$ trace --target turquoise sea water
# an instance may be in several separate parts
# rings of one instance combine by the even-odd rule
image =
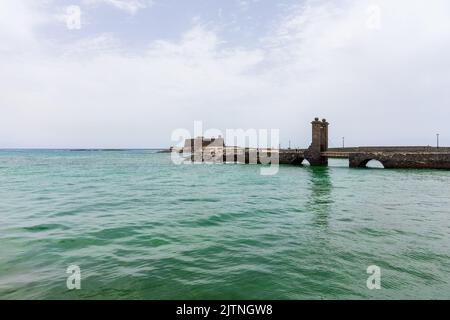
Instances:
[[[450,171],[425,170],[348,169],[344,160],[333,160],[328,168],[282,166],[276,176],[261,176],[257,165],[173,165],[168,154],[158,154],[152,151],[127,151],[107,152],[2,150],[0,154],[0,299],[326,299],[393,298],[397,299],[450,298]],[[76,264],[81,268],[81,290],[69,291],[66,286],[66,267]],[[374,264],[381,268],[381,290],[368,290],[366,268]]]

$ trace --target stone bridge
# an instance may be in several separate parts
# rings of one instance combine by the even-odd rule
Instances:
[[[312,123],[312,142],[309,148],[305,150],[280,150],[280,163],[289,163],[296,164],[301,163],[305,158],[312,165],[324,166],[328,164],[328,158],[349,158],[349,166],[354,168],[361,167],[366,167],[367,163],[372,160],[378,160],[385,168],[450,169],[450,148],[401,146],[395,147],[366,147],[344,148],[328,148],[328,130],[329,124],[324,118],[321,122],[317,117]]]
[[[434,152],[395,152],[397,151],[385,152],[382,151],[378,152],[365,152],[351,153],[349,156],[349,163],[350,167],[366,167],[367,163],[372,160],[376,160],[383,164],[384,168],[394,168],[439,169],[450,169],[450,153]]]
[[[436,169],[450,169],[450,150],[442,150],[426,151],[421,147],[417,147],[417,151],[406,151],[401,147],[397,148],[393,147],[386,149],[381,147],[379,148],[371,148],[371,151],[356,151],[349,148],[348,150],[342,149],[339,151],[329,151],[321,153],[321,157],[334,158],[349,159],[349,166],[353,168],[364,168],[372,160],[378,161],[386,168],[413,168]],[[279,159],[279,164],[302,165],[306,159],[310,164],[311,162],[305,154],[305,150],[280,150]]]
[[[312,142],[308,149],[289,149],[271,150],[231,147],[224,147],[220,153],[213,156],[213,161],[228,161],[244,163],[262,164],[267,163],[267,157],[270,157],[272,153],[277,153],[280,164],[302,165],[305,159],[309,162],[311,166],[328,166],[328,158],[345,158],[349,159],[349,166],[353,168],[365,167],[369,161],[376,160],[382,163],[385,168],[450,169],[450,148],[446,147],[426,147],[402,146],[394,147],[390,146],[372,147],[334,148],[328,148],[328,131],[329,123],[324,119],[320,121],[317,117],[312,123]],[[211,160],[211,157],[205,160],[205,156],[209,153],[204,151],[209,148],[202,148],[200,153],[193,154],[190,158],[194,161],[198,159],[205,161]],[[194,158],[199,155],[201,158]]]
[[[376,160],[383,164],[384,168],[397,168],[450,169],[450,148],[445,147],[401,146],[362,147],[344,148],[328,148],[328,130],[329,124],[324,118],[321,122],[317,117],[312,123],[312,143],[308,149],[283,149],[279,150],[279,163],[284,164],[301,165],[305,159],[313,166],[327,166],[329,158],[344,158],[349,159],[349,166],[353,168],[364,167],[372,160]]]

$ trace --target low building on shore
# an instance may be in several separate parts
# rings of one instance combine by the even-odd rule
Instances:
[[[199,137],[192,139],[186,139],[183,151],[189,153],[204,152],[205,150],[219,152],[223,153],[225,147],[225,143],[223,138],[220,136],[217,138],[214,137],[210,138]]]

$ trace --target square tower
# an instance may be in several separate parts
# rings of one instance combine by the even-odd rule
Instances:
[[[324,118],[321,122],[318,117],[311,122],[312,126],[312,143],[308,149],[305,153],[305,158],[309,161],[311,165],[323,166],[328,164],[328,158],[321,155],[321,153],[328,150],[328,129],[329,123]]]

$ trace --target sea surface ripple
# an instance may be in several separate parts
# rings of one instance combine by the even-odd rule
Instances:
[[[259,166],[234,164],[212,165],[173,165],[169,155],[146,150],[102,151],[37,150],[2,150],[0,154],[0,298],[7,299],[348,299],[450,299],[450,172],[434,170],[349,169],[346,160],[332,160],[329,168],[282,166],[276,176],[259,175]],[[82,290],[68,290],[66,286],[68,265],[81,266]],[[381,290],[369,290],[366,285],[367,268],[372,265],[381,267]]]

